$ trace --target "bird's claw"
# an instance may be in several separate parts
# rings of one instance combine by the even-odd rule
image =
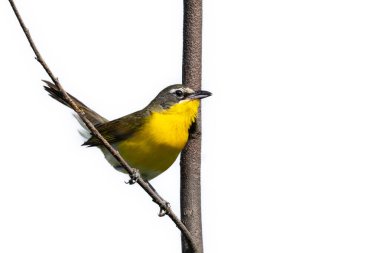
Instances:
[[[135,184],[140,177],[140,174],[138,170],[133,168],[132,167],[133,172],[130,176],[130,179],[128,181],[124,181],[125,183],[130,185]]]
[[[161,217],[162,217],[169,213],[170,209],[170,203],[166,201],[164,201],[164,206],[160,206],[160,210],[158,216]]]

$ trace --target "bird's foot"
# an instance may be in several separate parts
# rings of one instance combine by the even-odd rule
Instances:
[[[133,171],[131,175],[130,174],[130,179],[128,181],[124,181],[125,183],[130,185],[135,184],[140,177],[140,173],[139,173],[138,169],[132,168]]]
[[[160,210],[158,216],[161,217],[162,217],[169,213],[171,209],[170,208],[170,203],[164,200],[163,203],[164,201],[164,205],[162,206],[160,206]]]

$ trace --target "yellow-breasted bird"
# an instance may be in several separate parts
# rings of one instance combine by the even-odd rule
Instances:
[[[164,89],[143,109],[117,119],[110,121],[103,117],[69,94],[80,109],[84,111],[87,117],[95,126],[102,135],[120,154],[125,159],[129,165],[138,170],[142,178],[146,181],[151,180],[168,169],[174,162],[181,151],[184,147],[188,139],[190,127],[197,117],[200,99],[213,95],[210,92],[201,90],[195,91],[180,84],[168,86]],[[89,139],[82,145],[91,146],[96,146],[101,149],[109,163],[116,169],[125,173],[125,171],[105,148],[97,138],[88,133]],[[49,92],[50,96],[67,106],[62,94],[52,82],[44,81],[46,83],[45,90]]]

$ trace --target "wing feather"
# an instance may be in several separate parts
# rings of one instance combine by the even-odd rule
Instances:
[[[140,129],[149,113],[148,111],[138,111],[128,115],[96,126],[98,130],[106,140],[112,144],[123,140],[127,139]],[[97,146],[102,145],[100,141],[97,137],[93,136],[82,145],[93,146]]]

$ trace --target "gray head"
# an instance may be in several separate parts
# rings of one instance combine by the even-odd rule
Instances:
[[[196,99],[200,99],[205,98],[212,95],[212,93],[204,90],[195,91],[192,89],[181,84],[176,84],[167,87],[160,92],[151,102],[148,107],[155,107],[159,106],[163,109],[167,109],[174,105],[183,101]]]

